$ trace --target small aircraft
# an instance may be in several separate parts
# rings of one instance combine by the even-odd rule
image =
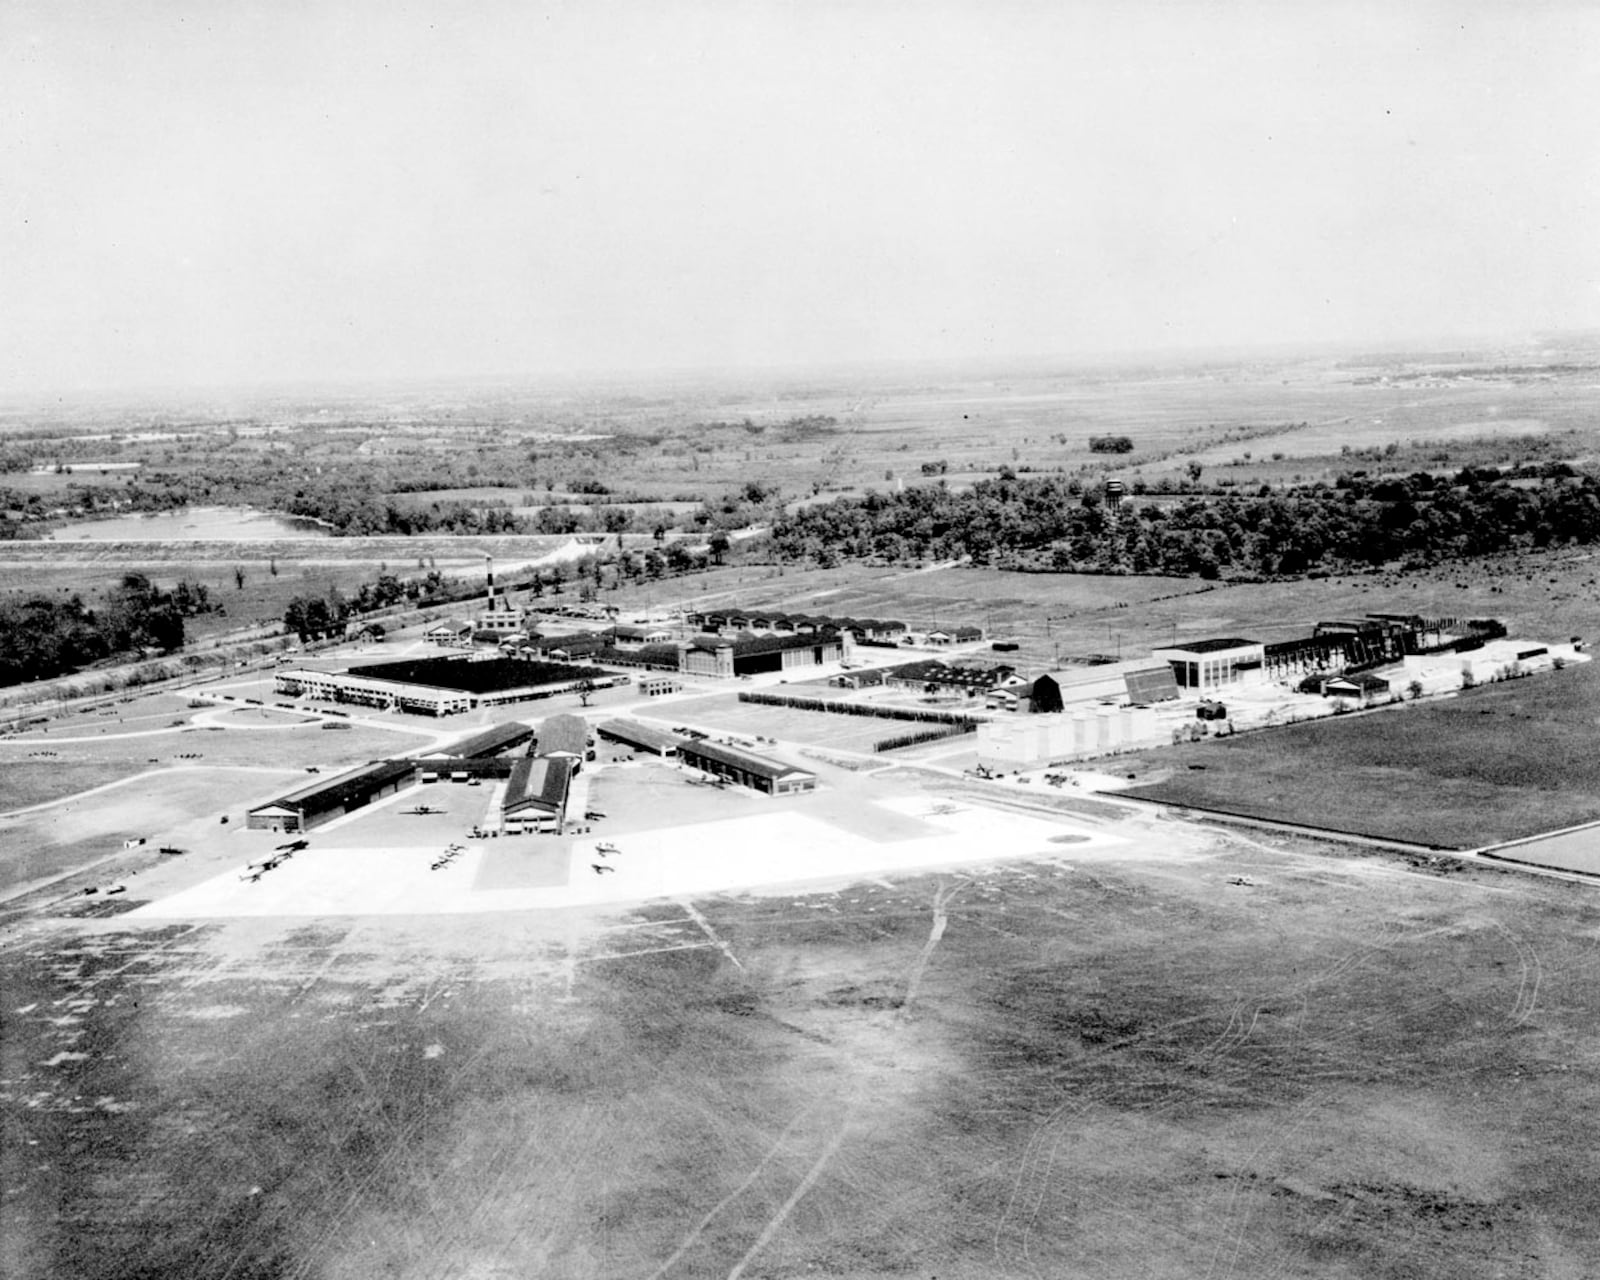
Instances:
[[[592,869],[596,874],[611,873],[615,872],[616,868],[608,865],[600,864],[591,864]]]
[[[447,811],[428,804],[419,804],[403,812],[405,816],[424,816],[442,814]]]
[[[597,843],[596,848],[596,852],[603,856],[620,853],[620,849],[614,843],[607,841]]]
[[[1227,883],[1231,885],[1250,887],[1255,887],[1255,882],[1250,878],[1243,875],[1231,875],[1227,877]]]
[[[279,850],[291,854],[305,849],[309,847],[309,841],[304,839],[299,839],[275,847]]]

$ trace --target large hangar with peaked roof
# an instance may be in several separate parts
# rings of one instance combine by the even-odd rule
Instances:
[[[817,783],[816,775],[804,769],[749,752],[709,742],[683,741],[679,748],[680,759],[686,764],[715,776],[764,793],[775,795],[790,794],[814,790]]]

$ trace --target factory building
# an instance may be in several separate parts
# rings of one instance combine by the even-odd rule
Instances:
[[[1265,679],[1265,644],[1237,637],[1200,640],[1154,650],[1152,656],[1170,664],[1178,688],[1190,695],[1207,696],[1225,693],[1243,683],[1259,682]]]
[[[712,743],[684,741],[679,746],[679,756],[683,763],[718,777],[770,795],[792,794],[815,790],[816,776],[808,771],[748,752]]]

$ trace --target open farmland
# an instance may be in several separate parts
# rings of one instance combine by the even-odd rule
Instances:
[[[1286,727],[1144,754],[1141,768],[1156,774],[1129,794],[1178,804],[1449,848],[1470,848],[1600,819],[1600,754],[1593,750],[1596,723],[1600,723],[1600,672],[1590,663],[1539,676],[1482,686],[1452,698]]]

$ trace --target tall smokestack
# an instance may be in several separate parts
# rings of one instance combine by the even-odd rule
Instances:
[[[495,597],[493,563],[492,555],[485,554],[487,577],[487,611],[491,613],[495,611]]]

